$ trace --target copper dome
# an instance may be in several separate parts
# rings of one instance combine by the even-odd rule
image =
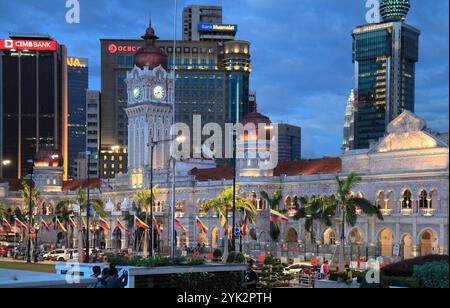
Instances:
[[[134,63],[137,67],[142,68],[147,65],[151,69],[157,68],[160,64],[166,71],[167,69],[168,57],[160,48],[155,45],[156,40],[160,38],[155,35],[154,29],[150,26],[146,29],[146,33],[142,37],[145,41],[145,45],[137,51],[137,52],[134,56]]]
[[[272,123],[271,122],[270,118],[261,114],[257,112],[251,112],[241,119],[240,123],[244,125],[244,126],[249,123],[252,123],[258,126],[258,124],[264,124],[269,125]]]

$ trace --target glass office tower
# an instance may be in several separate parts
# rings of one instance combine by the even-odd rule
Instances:
[[[44,149],[56,150],[64,157],[64,178],[67,178],[68,165],[67,154],[67,107],[67,67],[66,62],[67,52],[65,46],[59,44],[47,35],[40,35],[12,34],[9,39],[0,40],[0,162],[0,177],[9,178],[22,178],[27,175],[31,168],[29,160],[34,158],[38,151]]]
[[[420,31],[404,23],[410,3],[406,0],[400,1],[392,1],[384,0],[380,9],[383,20],[380,24],[370,24],[357,27],[353,32],[353,61],[355,65],[355,87],[356,93],[354,113],[355,117],[354,145],[352,149],[363,149],[370,147],[370,140],[376,140],[383,136],[389,123],[405,110],[414,112],[415,94],[415,65],[418,61],[419,41]]]
[[[88,88],[88,79],[89,75],[88,60],[86,59],[75,57],[67,57],[68,75],[68,130],[69,140],[68,144],[69,176],[73,178],[74,174],[73,169],[75,160],[80,152],[86,152],[86,92]]]

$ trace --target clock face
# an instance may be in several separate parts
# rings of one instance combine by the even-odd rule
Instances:
[[[141,96],[141,91],[140,87],[135,87],[133,91],[133,95],[135,99],[139,99]]]
[[[162,85],[158,85],[153,88],[153,95],[156,99],[161,100],[163,100],[164,99],[166,95],[164,87],[160,86]]]

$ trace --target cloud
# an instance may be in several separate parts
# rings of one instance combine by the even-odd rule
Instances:
[[[252,64],[251,89],[257,91],[259,110],[275,120],[284,121],[303,127],[303,151],[306,157],[330,156],[339,155],[342,138],[342,130],[346,101],[353,82],[352,45],[351,32],[358,25],[365,23],[365,6],[363,0],[179,0],[177,33],[181,37],[181,19],[182,7],[189,4],[224,5],[224,22],[239,24],[238,39],[251,41]],[[7,37],[9,32],[39,32],[48,33],[67,46],[71,55],[88,57],[90,62],[90,88],[100,89],[100,38],[138,38],[144,31],[150,15],[159,36],[163,39],[173,39],[173,1],[161,0],[79,0],[81,5],[81,25],[70,25],[65,22],[65,0],[21,0],[21,1],[0,1],[0,10],[5,18],[0,18],[0,37]],[[441,131],[448,131],[448,72],[449,4],[447,0],[411,0],[412,7],[407,22],[422,31],[420,42],[420,59],[416,69],[416,113],[427,120],[431,128]]]

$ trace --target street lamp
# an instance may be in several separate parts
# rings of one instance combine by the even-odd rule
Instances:
[[[11,165],[12,161],[11,163],[11,160],[3,160],[2,163],[2,165],[6,167],[7,166]]]
[[[171,142],[176,141],[181,142],[185,141],[185,137],[181,135],[171,139],[159,140],[155,141],[152,137],[148,145],[150,148],[150,217],[151,225],[150,248],[150,257],[154,257],[154,238],[153,207],[153,164],[154,164],[153,160],[153,156],[154,148],[160,144],[166,142]],[[172,220],[172,230],[171,253],[173,256],[173,247],[174,227],[173,229],[174,223],[174,209],[173,209],[175,205],[174,201],[175,191],[175,160],[172,156],[173,161],[173,165],[172,198],[171,216]],[[148,211],[146,211],[147,216]]]
[[[34,163],[34,159],[30,159],[26,161],[31,165],[30,176],[31,179],[29,189],[29,201],[28,226],[28,230],[27,251],[27,263],[31,263],[31,239],[32,219],[32,204],[33,184],[33,179]]]
[[[85,263],[89,263],[89,251],[90,247],[89,240],[89,231],[90,233],[89,224],[89,219],[91,211],[90,196],[90,162],[92,153],[90,151],[86,151],[87,161],[87,196],[86,217],[86,239],[85,250],[86,258]]]

